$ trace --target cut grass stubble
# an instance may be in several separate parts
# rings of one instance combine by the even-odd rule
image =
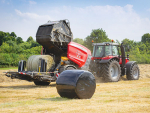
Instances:
[[[0,112],[8,112],[6,113],[13,112],[54,112],[69,113],[71,112],[76,113],[81,112],[85,113],[90,112],[109,112],[113,113],[119,112],[117,113],[128,112],[150,112],[150,78],[148,78],[142,77],[144,78],[140,78],[140,80],[132,81],[121,80],[121,81],[114,83],[97,83],[96,87],[96,91],[91,99],[73,99],[61,98],[58,94],[56,89],[55,86],[56,83],[52,83],[48,86],[35,86],[33,82],[12,82],[0,83]],[[141,70],[143,75],[145,74],[150,75],[148,69],[147,71],[147,66],[150,66],[150,65],[146,65],[144,69],[144,65],[140,65],[143,69]]]
[[[5,85],[0,84],[4,88],[0,88],[0,112],[10,112],[14,111],[19,112],[19,111],[30,112],[47,112],[45,111],[54,112],[100,112],[98,111],[107,112],[142,112],[142,111],[146,112],[150,112],[150,109],[147,108],[150,107],[150,88],[147,86],[150,86],[150,79],[141,79],[143,80],[133,81],[122,81],[115,83],[97,83],[97,87],[95,93],[91,99],[72,99],[62,98],[59,96],[55,87],[48,86],[44,87],[37,86],[34,88],[29,88],[31,87],[35,84],[29,82],[25,82],[22,84],[21,82],[17,83],[13,83],[7,84],[5,82]],[[22,88],[15,88],[16,85],[22,87],[20,86],[26,85],[30,87],[26,88],[28,87]],[[9,86],[11,85],[12,87]]]

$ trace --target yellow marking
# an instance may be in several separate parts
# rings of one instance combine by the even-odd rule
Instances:
[[[39,65],[39,71],[40,73],[40,68],[41,68]],[[39,74],[41,75],[42,74],[38,73]]]
[[[65,61],[70,60],[66,57],[61,57],[61,65],[65,65],[64,62]]]
[[[65,62],[61,62],[61,65],[65,64],[63,63]]]
[[[66,57],[61,57],[61,60],[65,61],[70,60]]]

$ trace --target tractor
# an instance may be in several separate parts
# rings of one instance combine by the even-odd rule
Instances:
[[[129,55],[128,53],[126,58],[125,53],[125,48],[122,42],[121,45],[117,44],[118,43],[113,43],[113,39],[112,42],[94,43],[93,44],[93,52],[92,59],[90,65],[90,69],[91,71],[96,73],[97,77],[101,77],[107,82],[115,82],[119,81],[120,77],[126,75],[126,78],[129,80],[138,80],[139,78],[140,73],[139,68],[136,62],[137,61],[129,61]]]

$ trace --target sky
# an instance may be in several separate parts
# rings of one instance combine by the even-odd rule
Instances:
[[[74,38],[80,38],[84,39],[89,36],[93,29],[102,29],[107,33],[108,38],[121,41],[126,38],[136,41],[141,41],[142,35],[146,33],[150,33],[150,0],[0,0],[0,31],[7,32],[15,32],[18,37],[22,37],[25,42],[31,35],[36,41],[36,33],[39,26],[48,22],[49,20],[52,21],[67,19],[70,21],[71,30],[72,30]]]

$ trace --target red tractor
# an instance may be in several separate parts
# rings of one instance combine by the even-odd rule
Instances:
[[[97,43],[93,43],[94,48],[93,49],[93,54],[92,61],[90,66],[90,70],[93,72],[96,72],[97,77],[101,77],[107,82],[115,82],[119,81],[119,80],[121,76],[126,75],[127,79],[130,80],[138,80],[139,78],[139,68],[136,62],[137,61],[129,61],[129,57],[128,53],[126,58],[125,53],[125,48],[122,43],[121,45],[120,45],[116,43],[113,43],[113,40],[112,42],[108,43],[110,42]],[[121,52],[121,56],[120,54]]]

